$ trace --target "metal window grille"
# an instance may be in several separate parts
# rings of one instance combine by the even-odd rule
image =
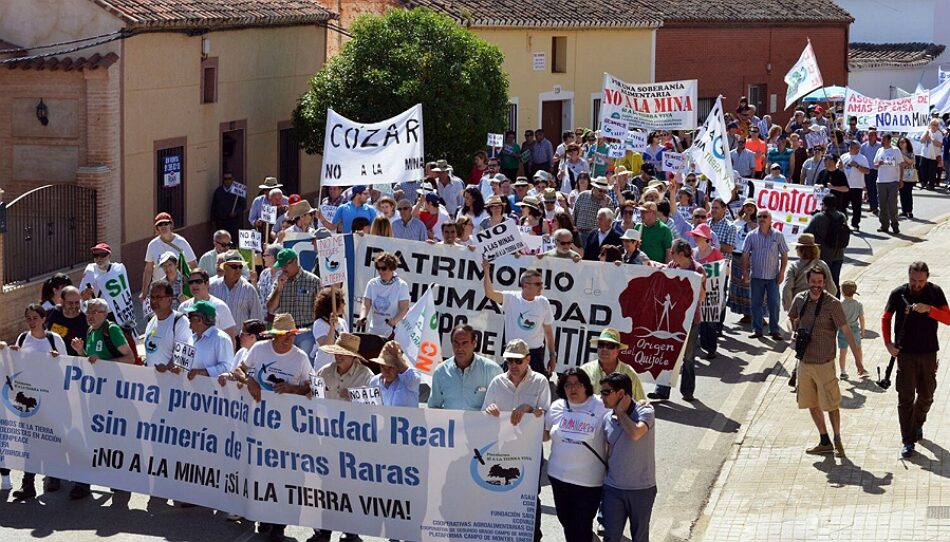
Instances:
[[[507,120],[507,130],[515,131],[517,134],[518,128],[517,129],[518,112],[518,104],[512,103],[508,103]]]

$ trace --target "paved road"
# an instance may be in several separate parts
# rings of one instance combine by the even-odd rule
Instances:
[[[680,401],[674,389],[672,402],[657,406],[657,462],[659,493],[655,508],[651,539],[659,542],[688,540],[723,463],[732,451],[736,434],[757,399],[766,376],[777,369],[788,345],[767,341],[750,341],[731,315],[728,319],[720,357],[712,362],[700,361],[697,371],[697,403],[690,404]],[[15,541],[41,537],[53,542],[107,538],[111,541],[168,540],[195,540],[246,541],[258,538],[247,524],[229,522],[211,511],[199,508],[183,509],[140,495],[116,500],[106,488],[95,488],[95,498],[78,503],[69,502],[64,492],[43,496],[33,503],[8,503],[9,495],[0,494],[0,540]],[[866,266],[883,251],[924,238],[935,222],[950,216],[950,196],[945,192],[915,191],[915,220],[902,221],[902,236],[877,233],[876,217],[867,214],[863,223],[863,231],[855,235],[848,251],[844,275],[848,275],[848,266]],[[542,527],[546,540],[564,540],[556,519],[550,488],[545,484],[542,493]],[[286,534],[298,540],[306,540],[312,533],[307,529],[292,527]]]

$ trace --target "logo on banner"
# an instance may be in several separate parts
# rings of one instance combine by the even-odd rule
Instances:
[[[518,456],[513,456],[509,454],[491,451],[497,444],[497,440],[481,448],[474,449],[470,464],[470,473],[473,480],[480,488],[495,492],[505,492],[512,491],[520,485],[524,478],[525,465],[524,461],[529,458]]]
[[[667,276],[663,271],[644,277],[631,279],[619,297],[623,316],[631,319],[633,323],[632,332],[621,332],[622,340],[631,349],[621,352],[621,360],[631,365],[638,373],[649,372],[656,380],[663,371],[672,370],[688,335],[687,316],[695,295],[690,282],[684,278]]]
[[[3,385],[2,392],[0,392],[0,398],[7,409],[15,415],[21,418],[26,418],[31,417],[37,413],[41,407],[42,395],[49,391],[38,389],[26,382],[18,381],[17,378],[23,372],[19,372],[12,375],[6,376]]]

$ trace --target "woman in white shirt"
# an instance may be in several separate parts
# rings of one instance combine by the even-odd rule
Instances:
[[[545,417],[544,441],[552,441],[550,457],[548,463],[548,474],[553,491],[557,516],[568,542],[592,539],[591,527],[602,497],[602,486],[606,471],[605,439],[602,420],[608,410],[594,393],[593,385],[588,374],[579,368],[570,368],[560,376],[557,388],[558,400],[553,402]]]
[[[334,344],[339,334],[349,331],[346,321],[343,317],[345,310],[345,300],[340,290],[334,290],[330,287],[324,287],[318,293],[314,305],[314,313],[315,319],[312,325],[312,331],[315,342],[314,347],[310,353],[314,369],[318,370],[334,361],[334,355],[323,351],[320,347]],[[336,298],[335,311],[333,305],[333,298],[334,294]]]
[[[938,182],[937,159],[941,156],[943,145],[944,136],[941,130],[939,118],[932,118],[929,124],[928,131],[924,132],[920,139],[922,146],[922,151],[920,156],[919,171],[919,179],[921,189],[925,189],[934,190]]]
[[[368,332],[387,338],[391,336],[394,328],[400,320],[404,318],[409,309],[410,300],[408,284],[396,275],[395,271],[399,264],[398,257],[385,251],[377,255],[374,261],[378,276],[372,279],[367,283],[362,300],[362,304],[359,317],[354,324],[357,329],[361,328],[370,316],[368,328]]]

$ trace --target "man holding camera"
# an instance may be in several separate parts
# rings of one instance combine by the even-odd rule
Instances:
[[[814,266],[807,271],[809,290],[796,296],[789,310],[788,315],[795,333],[795,349],[798,360],[798,377],[797,400],[800,409],[808,409],[820,435],[820,441],[817,446],[807,449],[806,453],[817,455],[834,452],[837,457],[844,457],[844,448],[841,439],[839,406],[841,398],[835,363],[837,331],[842,331],[859,367],[863,360],[839,300],[825,291],[826,281],[831,280],[820,266]],[[828,414],[834,434],[833,444],[829,438],[823,412]]]

